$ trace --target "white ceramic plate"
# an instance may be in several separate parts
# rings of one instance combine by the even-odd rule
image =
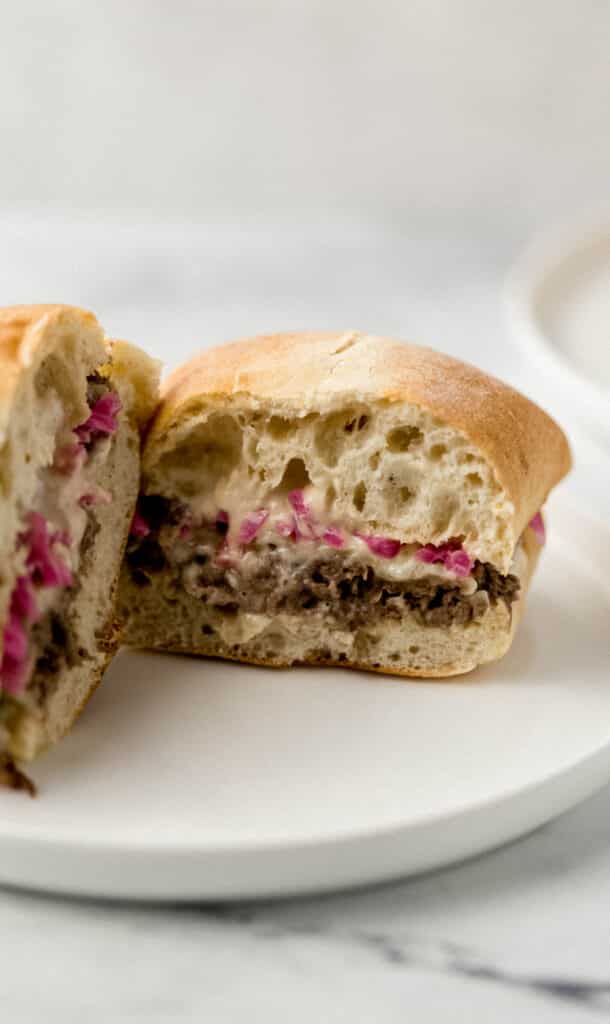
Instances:
[[[508,311],[512,336],[529,358],[534,361],[542,375],[538,390],[546,393],[547,402],[561,408],[564,419],[566,414],[580,421],[597,440],[610,447],[610,212],[600,210],[580,224],[560,228],[541,236],[532,243],[511,273],[508,284]]]
[[[332,670],[278,672],[184,658],[133,653],[119,656],[70,738],[38,763],[33,773],[41,792],[35,802],[15,792],[0,792],[0,880],[7,883],[95,896],[181,900],[253,897],[329,889],[423,871],[483,851],[531,830],[586,796],[610,778],[610,532],[562,500],[552,510],[550,539],[531,595],[526,619],[509,656],[459,682],[406,682],[381,676]]]

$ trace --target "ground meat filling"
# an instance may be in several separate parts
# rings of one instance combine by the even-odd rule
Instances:
[[[227,616],[240,611],[273,615],[280,613],[298,614],[311,609],[332,613],[342,627],[354,628],[370,620],[371,616],[400,620],[407,610],[421,625],[445,627],[455,624],[462,626],[477,620],[501,600],[509,610],[519,593],[519,579],[514,575],[503,576],[489,563],[475,563],[473,574],[478,589],[468,595],[459,586],[432,576],[404,581],[390,581],[377,574],[371,566],[357,561],[350,552],[333,551],[311,557],[311,551],[298,552],[288,561],[281,546],[253,543],[248,550],[253,555],[227,566],[218,558],[228,526],[225,522],[210,523],[189,532],[188,540],[181,542],[176,527],[183,520],[185,508],[158,496],[145,496],[139,504],[150,531],[142,540],[131,539],[126,558],[133,582],[142,586],[150,585],[158,574],[167,568],[173,576],[173,584]]]

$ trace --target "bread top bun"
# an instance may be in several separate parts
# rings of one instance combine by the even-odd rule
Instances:
[[[40,470],[51,463],[58,430],[63,423],[72,426],[87,419],[90,411],[86,399],[87,375],[100,370],[112,381],[113,388],[119,393],[126,416],[140,429],[149,418],[158,398],[158,367],[147,355],[124,342],[110,342],[92,312],[62,305],[34,305],[0,308],[0,561],[5,567],[10,563],[24,510],[30,507],[38,488]],[[0,580],[0,618],[4,615],[12,580],[8,571]]]
[[[76,307],[58,304],[41,304],[0,308],[0,446],[5,442],[13,404],[18,395],[20,378],[23,373],[34,373],[39,365],[59,347],[80,366],[85,366],[88,373],[100,366],[111,356],[113,365],[107,371],[117,385],[123,383],[134,389],[132,414],[143,425],[150,418],[158,397],[158,365],[144,353],[125,342],[114,342],[107,339],[103,330],[93,313]]]
[[[144,472],[160,484],[171,462],[173,449],[184,444],[187,433],[211,417],[212,410],[236,411],[247,409],[267,417],[297,418],[304,425],[292,449],[284,443],[284,459],[297,457],[300,444],[310,477],[318,486],[342,476],[340,459],[325,478],[322,463],[330,464],[322,451],[320,465],[320,425],[314,423],[311,443],[303,432],[309,421],[322,417],[329,424],[342,410],[376,409],[376,419],[369,448],[359,439],[360,461],[347,464],[342,475],[352,482],[364,473],[363,466],[385,461],[380,470],[366,469],[366,503],[354,500],[360,506],[361,520],[406,542],[440,543],[450,537],[465,537],[464,543],[474,555],[507,571],[518,539],[544,503],[551,488],[570,470],[570,448],[562,431],[548,415],[523,395],[479,370],[435,351],[394,340],[355,332],[303,332],[255,337],[204,351],[172,374],[162,388],[162,403],[154,420],[145,450]],[[272,464],[274,456],[262,444],[265,426],[259,425],[258,453],[264,464]],[[345,516],[349,495],[340,481],[336,512]],[[399,490],[405,501],[389,500],[389,483],[403,480]]]
[[[58,344],[70,339],[74,349],[77,343],[81,361],[90,369],[103,361],[107,356],[103,332],[93,315],[82,310],[55,305],[40,305],[36,306],[19,306],[0,309],[0,445],[6,441],[14,404],[21,405],[20,384],[23,374],[36,372],[37,367],[52,353]]]

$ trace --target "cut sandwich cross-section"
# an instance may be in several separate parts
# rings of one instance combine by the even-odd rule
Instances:
[[[144,450],[142,490],[129,541],[119,600],[128,643],[279,666],[296,663],[337,664],[413,676],[438,677],[460,673],[501,656],[509,647],[543,540],[542,506],[551,489],[570,467],[569,449],[561,430],[538,407],[510,388],[471,367],[423,348],[369,335],[312,332],[263,337],[208,350],[169,377]]]
[[[119,641],[113,609],[118,574],[137,495],[140,453],[140,432],[156,401],[158,373],[156,365],[138,350],[122,342],[108,342],[92,314],[62,305],[0,309],[0,549],[2,555],[0,585],[0,780],[16,786],[28,783],[14,766],[14,759],[29,760],[62,736],[90,695]]]

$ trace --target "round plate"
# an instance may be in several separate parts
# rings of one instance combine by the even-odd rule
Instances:
[[[585,425],[591,434],[606,445],[610,445],[610,217],[607,209],[576,225],[561,228],[534,240],[510,275],[508,286],[508,310],[512,335],[529,359],[533,359],[542,373],[548,395],[561,403],[563,408]]]
[[[0,878],[1,882],[96,896],[179,900],[270,896],[368,883],[430,869],[493,847],[532,829],[573,805],[610,778],[610,591],[610,532],[561,500],[552,506],[550,535],[524,621],[508,657],[459,681],[425,683],[332,669],[276,671],[170,656],[126,652],[117,658],[71,736],[36,764],[33,774],[40,790],[36,801],[10,791],[0,791]]]

